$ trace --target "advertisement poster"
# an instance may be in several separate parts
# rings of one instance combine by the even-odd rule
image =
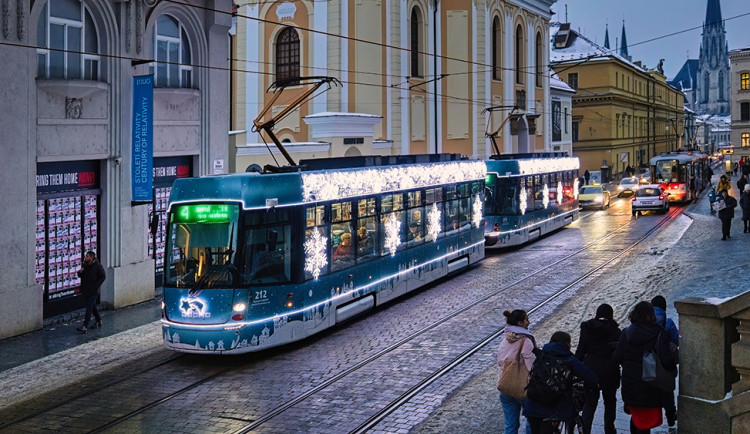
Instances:
[[[153,75],[135,76],[133,85],[132,148],[132,202],[151,202],[153,198]]]

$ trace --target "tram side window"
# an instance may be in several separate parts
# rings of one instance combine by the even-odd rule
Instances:
[[[331,204],[331,247],[332,257],[331,268],[333,272],[354,265],[354,238],[352,232],[352,203],[348,201]]]
[[[314,240],[319,239],[329,240],[328,228],[325,222],[325,207],[321,205],[317,206],[311,206],[306,208],[306,225],[305,244],[310,245],[314,244]],[[318,271],[321,276],[328,273],[328,261],[326,261],[326,265]],[[313,275],[310,270],[305,269],[305,279],[312,279]]]
[[[391,254],[390,245],[395,242],[399,251],[403,246],[403,241],[405,240],[404,227],[404,211],[403,194],[399,193],[395,194],[386,194],[381,196],[381,230],[380,247],[381,255],[386,256]]]
[[[462,229],[468,229],[471,224],[471,209],[472,205],[471,196],[471,183],[463,183],[458,185],[458,192],[460,197],[459,202],[459,223]]]
[[[291,229],[287,210],[260,212],[248,214],[245,219],[244,240],[242,244],[242,253],[243,263],[239,273],[243,284],[282,283],[290,282],[291,276],[291,257],[290,253],[291,241]]]
[[[445,227],[445,231],[448,232],[460,230],[461,226],[460,206],[459,201],[460,201],[456,185],[451,185],[445,188],[445,203],[444,201],[445,209],[445,221],[444,219]]]
[[[427,214],[425,216],[426,220],[425,223],[425,241],[435,241],[430,230],[430,224],[434,224],[437,225],[438,230],[442,230],[444,212],[442,212],[442,188],[437,188],[433,189],[427,189],[425,193],[425,210]]]
[[[364,262],[374,258],[377,254],[378,226],[376,222],[376,214],[375,197],[358,200],[357,241],[356,240],[357,249],[357,262]]]
[[[413,191],[407,193],[407,203],[408,207],[407,216],[407,226],[408,230],[406,239],[410,245],[418,244],[424,242],[424,206],[422,206],[423,195],[421,191]]]
[[[544,185],[548,185],[547,175],[536,175],[532,178],[534,178],[533,192],[534,192],[534,205],[533,209],[536,210],[544,209]]]

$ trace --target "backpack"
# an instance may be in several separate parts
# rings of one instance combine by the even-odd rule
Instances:
[[[527,393],[527,397],[533,401],[546,406],[552,406],[557,403],[571,385],[573,381],[573,374],[569,366],[565,363],[564,359],[559,359],[547,353],[543,352],[536,359],[533,364],[528,384],[526,388]]]

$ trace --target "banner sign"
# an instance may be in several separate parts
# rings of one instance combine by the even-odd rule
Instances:
[[[79,161],[75,162],[37,163],[36,186],[37,194],[51,194],[64,192],[83,191],[95,189],[99,188],[99,161]]]
[[[143,76],[134,76],[133,81],[132,146],[132,202],[152,202],[153,196],[153,74]]]
[[[192,177],[192,156],[178,156],[176,157],[156,157],[153,161],[153,183],[155,187],[168,187],[172,185],[175,179]]]

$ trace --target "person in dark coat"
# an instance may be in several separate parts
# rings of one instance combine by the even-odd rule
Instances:
[[[665,297],[658,295],[651,300],[654,309],[654,313],[658,324],[666,333],[672,343],[677,347],[679,346],[679,331],[672,319],[667,316],[666,311],[667,306]],[[664,400],[664,408],[668,423],[670,427],[674,426],[676,422],[676,407],[674,399],[674,394],[670,392],[662,392]],[[675,360],[675,364],[679,364],[679,360]]]
[[[604,402],[604,428],[605,434],[616,434],[615,424],[616,414],[616,393],[620,383],[620,371],[618,363],[612,360],[612,355],[620,337],[621,331],[617,323],[613,318],[613,308],[607,304],[602,304],[597,309],[595,317],[582,323],[579,344],[574,355],[596,374],[599,384],[599,389],[586,389],[582,418],[583,422],[583,430],[584,434],[590,434],[594,416],[599,399],[600,389]]]
[[[102,324],[100,315],[97,309],[96,304],[100,291],[100,287],[105,280],[106,276],[103,266],[97,260],[94,251],[88,251],[85,255],[82,267],[77,273],[81,280],[80,291],[85,298],[86,304],[86,311],[83,325],[77,329],[81,333],[87,333],[90,320],[93,312],[95,323],[91,328],[93,329],[101,327]]]
[[[554,404],[550,406],[544,405],[528,397],[523,405],[523,413],[527,418],[530,425],[532,434],[551,432],[546,430],[543,421],[564,421],[570,424],[575,418],[575,409],[573,401],[572,383],[560,399]],[[596,376],[593,372],[574,356],[570,350],[571,346],[571,337],[567,332],[557,331],[552,336],[549,343],[543,346],[542,352],[561,360],[569,367],[574,376],[581,378],[584,382],[585,387],[592,388],[598,388],[598,381]]]
[[[584,174],[585,184],[588,185],[590,180],[590,174],[588,170],[585,170]]]
[[[742,192],[740,199],[739,204],[742,210],[742,218],[744,225],[743,233],[750,233],[750,185],[746,184]]]
[[[689,200],[693,202],[693,203],[697,202],[697,184],[696,180],[695,175],[690,175],[688,186],[689,192],[689,196],[690,194]]]
[[[744,190],[745,184],[746,186],[748,182],[747,177],[745,174],[742,174],[741,178],[737,181],[738,190],[739,192],[743,192]]]
[[[734,209],[737,205],[737,200],[728,194],[728,191],[725,189],[720,192],[719,202],[723,201],[725,206],[717,212],[722,224],[722,232],[723,236],[722,240],[726,240],[727,238],[731,238],[730,234],[731,224],[734,214]]]
[[[618,344],[613,354],[613,359],[622,366],[622,388],[621,393],[626,412],[633,413],[634,409],[658,408],[660,413],[663,406],[663,395],[661,390],[642,379],[643,371],[642,363],[644,352],[656,349],[662,364],[668,370],[673,370],[677,367],[669,349],[669,338],[657,339],[664,331],[656,322],[653,305],[646,301],[640,301],[633,309],[629,316],[631,324],[622,331]],[[631,433],[650,433],[650,430],[638,430],[635,426],[631,417]]]

